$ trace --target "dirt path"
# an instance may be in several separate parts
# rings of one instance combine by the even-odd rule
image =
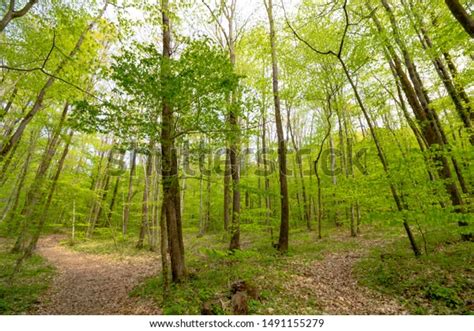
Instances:
[[[119,260],[113,257],[75,252],[59,244],[60,236],[48,236],[39,241],[38,252],[55,266],[58,272],[51,287],[31,313],[34,314],[160,314],[160,309],[152,302],[136,298],[129,298],[128,293],[145,278],[157,273],[160,265],[158,258],[144,257],[129,257]],[[322,260],[314,261],[307,265],[298,265],[299,271],[287,285],[287,289],[298,295],[314,297],[322,313],[339,315],[352,314],[406,314],[407,312],[398,302],[358,284],[353,272],[354,264],[367,253],[368,249],[376,243],[359,238],[361,244],[359,248],[349,251],[332,252],[325,255]]]
[[[353,268],[357,261],[364,257],[370,247],[378,244],[377,242],[367,241],[362,238],[357,238],[361,244],[360,247],[352,251],[334,252],[325,255],[323,259],[318,261],[313,262],[301,268],[301,272],[297,275],[294,275],[290,287],[295,291],[301,291],[313,296],[321,310],[323,314],[346,315],[362,315],[407,314],[408,312],[395,300],[361,285],[357,281],[353,273]]]
[[[38,244],[38,253],[44,257],[57,268],[57,274],[51,287],[33,310],[31,314],[52,314],[71,315],[92,314],[96,315],[109,314],[160,314],[160,310],[154,303],[136,298],[131,298],[127,295],[134,287],[147,277],[157,273],[160,264],[158,259],[147,257],[130,257],[119,260],[113,257],[87,254],[73,251],[59,244],[60,236],[48,236],[40,240]]]

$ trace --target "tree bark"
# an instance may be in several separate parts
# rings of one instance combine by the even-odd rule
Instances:
[[[448,8],[452,14],[463,28],[470,36],[472,38],[474,38],[474,20],[472,16],[468,14],[464,7],[462,6],[458,0],[445,0],[445,2]]]
[[[65,144],[64,149],[58,162],[56,171],[51,180],[52,182],[47,198],[45,205],[43,207],[39,221],[32,238],[27,247],[24,254],[24,258],[29,258],[36,247],[39,237],[44,227],[54,195],[60,175],[61,175],[65,160],[69,152],[70,146],[74,132],[73,130],[70,130]]]
[[[389,42],[385,41],[385,45],[392,59],[393,67],[399,78],[403,90],[419,124],[428,146],[437,145],[443,147],[446,145],[447,141],[441,128],[436,113],[431,109],[427,95],[423,87],[414,65],[403,42],[398,31],[394,17],[390,14],[392,26],[396,41],[402,50],[403,55],[411,80],[408,77],[402,67],[401,62],[393,47]],[[458,207],[463,205],[463,201],[459,191],[455,182],[452,181],[452,175],[448,159],[443,155],[437,153],[433,158],[443,166],[438,171],[440,178],[445,179],[445,186],[453,205]],[[376,16],[372,14],[372,18],[379,32],[383,35],[385,31]],[[386,0],[381,1],[389,14],[392,12]]]
[[[10,3],[8,7],[7,11],[4,16],[0,21],[0,33],[2,32],[13,19],[19,18],[27,14],[28,12],[38,0],[30,0],[20,9],[19,10],[15,10],[15,5],[16,1],[14,0],[10,0]]]
[[[276,35],[273,16],[273,5],[272,0],[268,0],[268,3],[264,0],[268,15],[270,30],[270,40],[272,64],[272,83],[274,99],[275,115],[275,120],[277,129],[278,145],[279,174],[280,186],[281,213],[280,232],[278,246],[278,250],[281,252],[287,252],[288,248],[289,234],[289,209],[287,175],[286,144],[283,131],[279,90],[278,69],[278,62],[276,48]]]
[[[143,248],[145,236],[150,227],[150,223],[151,218],[149,202],[150,198],[151,185],[151,181],[153,166],[153,149],[154,143],[150,141],[148,152],[146,164],[145,169],[144,188],[142,204],[142,220],[139,234],[139,238],[137,243],[136,248],[141,249]]]
[[[369,130],[376,146],[378,156],[382,164],[385,173],[389,177],[389,171],[388,164],[386,160],[385,155],[383,151],[377,136],[368,112],[363,102],[356,86],[350,74],[344,61],[338,56],[339,61],[350,84],[367,123],[369,127]],[[416,257],[417,256],[421,255],[421,251],[420,251],[409,226],[408,222],[404,215],[403,224],[405,229],[413,251]],[[403,212],[405,208],[402,204],[399,196],[393,183],[390,183],[390,189],[398,210],[398,211]]]
[[[122,233],[124,237],[127,233],[130,214],[130,210],[133,194],[133,181],[135,176],[136,162],[137,152],[135,147],[131,153],[130,162],[130,172],[129,176],[128,189],[127,198],[124,209],[124,210]]]
[[[303,166],[301,152],[296,141],[291,123],[290,112],[290,107],[287,107],[287,115],[288,127],[291,139],[296,155],[296,161],[298,169],[301,185],[303,204],[304,213],[303,213],[307,228],[308,232],[312,230],[311,223],[310,208],[306,192],[306,188],[304,179]]]
[[[161,134],[162,156],[162,169],[163,201],[166,212],[166,217],[170,247],[171,269],[173,282],[181,282],[186,276],[186,272],[182,239],[181,219],[179,201],[179,188],[178,165],[175,148],[174,117],[173,109],[168,96],[164,95],[162,99],[162,127]],[[162,85],[166,83],[170,74],[169,62],[171,57],[171,27],[169,17],[169,0],[161,0],[162,25],[163,43],[163,62],[161,70],[161,77]]]
[[[230,216],[231,192],[230,181],[231,183],[230,160],[230,155],[229,150],[227,147],[225,150],[225,159],[224,182],[224,201],[223,205],[224,211],[223,217],[224,215],[224,229],[227,231],[229,228]]]
[[[240,147],[240,129],[238,117],[239,117],[238,101],[237,89],[234,89],[231,93],[230,111],[229,112],[228,120],[231,131],[229,150],[230,170],[232,181],[232,203],[231,226],[231,238],[229,246],[230,250],[240,249],[240,215],[241,211],[240,192],[240,157],[239,153]],[[224,12],[228,23],[228,41],[230,61],[234,68],[236,63],[235,44],[235,36],[234,25],[236,5],[235,1],[232,1],[228,10]]]

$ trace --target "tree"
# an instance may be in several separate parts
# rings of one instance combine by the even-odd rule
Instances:
[[[276,34],[273,13],[273,5],[272,0],[268,0],[268,3],[265,1],[269,22],[270,30],[270,38],[272,61],[272,80],[274,101],[275,119],[277,128],[278,144],[279,177],[280,183],[281,216],[280,231],[278,246],[278,250],[285,253],[288,249],[289,231],[289,212],[288,193],[286,152],[287,153],[285,140],[283,132],[282,120],[280,106],[279,86],[278,75],[278,60],[276,50]]]
[[[445,0],[445,2],[452,14],[461,25],[466,32],[472,37],[470,38],[474,38],[474,20],[471,15],[469,15],[465,9],[458,0]]]
[[[3,32],[3,31],[12,20],[15,19],[19,18],[27,14],[28,12],[38,0],[29,0],[22,8],[17,10],[15,9],[16,1],[14,0],[10,0],[7,10],[3,17],[0,21],[0,33]]]

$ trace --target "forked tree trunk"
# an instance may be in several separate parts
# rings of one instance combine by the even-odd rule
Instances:
[[[21,17],[27,14],[28,12],[38,0],[28,0],[21,9],[16,10],[15,7],[15,0],[10,0],[10,3],[6,12],[3,17],[0,21],[0,34],[4,30],[13,19],[16,19]]]

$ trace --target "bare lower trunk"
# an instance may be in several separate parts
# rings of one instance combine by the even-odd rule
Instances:
[[[172,278],[173,282],[181,282],[186,276],[186,272],[184,256],[184,250],[182,238],[181,219],[179,201],[179,188],[178,165],[175,147],[175,138],[174,129],[175,121],[172,106],[167,98],[163,96],[162,105],[162,128],[161,133],[162,155],[162,170],[163,200],[169,237]],[[169,0],[161,0],[163,29],[163,54],[164,62],[161,69],[162,84],[166,84],[170,75],[169,60],[171,56],[171,27],[168,15],[169,5]]]
[[[274,101],[276,129],[277,127],[278,147],[279,175],[280,185],[281,214],[280,231],[278,246],[278,250],[281,252],[287,252],[288,248],[289,234],[289,206],[288,195],[287,172],[286,145],[283,131],[279,90],[278,69],[278,63],[276,47],[276,35],[273,14],[273,5],[272,0],[268,0],[268,5],[266,1],[265,2],[269,21],[270,31],[270,40],[272,63],[272,81]]]

